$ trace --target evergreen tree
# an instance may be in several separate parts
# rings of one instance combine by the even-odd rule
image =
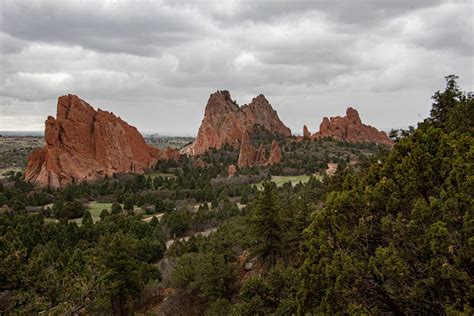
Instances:
[[[91,214],[87,209],[84,213],[84,215],[82,219],[82,225],[91,225],[93,224],[93,220]]]
[[[253,232],[255,240],[255,245],[253,248],[255,254],[260,256],[270,267],[274,266],[278,257],[282,252],[283,243],[282,236],[282,228],[280,224],[279,209],[275,184],[271,182],[264,182],[263,187],[263,191],[259,193],[256,199],[255,204],[250,215],[250,222]]]
[[[305,259],[298,298],[299,314],[384,314],[411,315],[472,314],[474,298],[474,253],[472,245],[474,229],[474,209],[472,191],[474,184],[474,150],[474,140],[470,130],[454,129],[448,123],[461,108],[456,107],[456,102],[445,102],[444,97],[454,101],[460,94],[451,76],[445,93],[438,93],[434,96],[443,102],[433,109],[433,116],[399,141],[383,161],[373,163],[365,173],[355,177],[352,173],[342,174],[332,193],[328,194],[324,208],[315,215],[310,226],[305,232]]]

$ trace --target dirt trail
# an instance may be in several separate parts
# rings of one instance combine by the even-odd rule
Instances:
[[[198,232],[192,235],[193,236],[197,236],[198,235],[206,237],[210,235],[213,232],[217,231],[217,228],[212,228],[201,232]],[[171,239],[166,241],[166,246],[167,250],[171,245],[173,245],[176,239]],[[186,236],[186,237],[179,238],[176,240],[183,241],[187,241],[192,236]]]

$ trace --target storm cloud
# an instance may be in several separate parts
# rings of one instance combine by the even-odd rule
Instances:
[[[228,89],[239,104],[249,103],[255,95],[263,93],[294,133],[300,133],[304,123],[315,131],[323,116],[343,115],[347,105],[356,106],[365,122],[381,128],[402,127],[414,124],[428,115],[433,92],[444,87],[444,75],[455,74],[460,76],[459,84],[466,90],[473,88],[473,5],[471,1],[394,1],[191,1],[33,1],[5,0],[0,3],[0,130],[42,130],[46,116],[55,114],[57,97],[68,93],[76,94],[93,105],[113,112],[145,132],[195,135],[203,114],[209,94],[217,90]]]

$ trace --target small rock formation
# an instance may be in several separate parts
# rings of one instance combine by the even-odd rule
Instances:
[[[199,168],[201,169],[205,168],[206,164],[205,163],[202,159],[198,159],[194,162],[194,166],[195,168]]]
[[[267,161],[266,155],[266,151],[264,146],[262,143],[257,151],[257,152],[254,164],[265,164]]]
[[[240,147],[240,150],[238,162],[238,168],[245,168],[255,166],[267,166],[275,164],[280,162],[282,158],[282,153],[277,141],[273,140],[271,146],[270,156],[267,160],[266,155],[266,151],[265,147],[262,143],[257,151],[251,143],[249,132],[244,132],[242,139],[242,143]]]
[[[303,127],[303,137],[306,141],[307,140],[311,138],[311,133],[309,131],[307,126],[305,124]]]
[[[236,102],[231,99],[231,94],[227,91],[218,91],[211,94],[206,107],[204,116],[195,141],[181,150],[181,154],[186,154],[192,156],[203,154],[211,148],[218,149],[226,143],[237,149],[242,142],[242,138],[245,131],[250,131],[253,127],[258,126],[273,134],[287,137],[291,137],[291,130],[282,123],[277,114],[268,101],[263,95],[256,96],[250,104],[239,107]]]
[[[49,116],[45,123],[45,136],[46,146],[33,152],[29,158],[28,166],[25,172],[25,180],[39,186],[61,187],[74,182],[93,181],[118,173],[130,172],[143,173],[146,169],[151,167],[159,160],[175,159],[180,152],[170,148],[164,152],[145,143],[144,139],[137,129],[111,113],[98,109],[97,111],[87,103],[74,95],[66,95],[58,98],[56,118]]]
[[[228,176],[229,178],[234,176],[236,172],[236,166],[232,164],[233,165],[229,165],[228,168]]]
[[[318,139],[326,137],[329,137],[350,142],[372,142],[391,146],[393,143],[384,131],[379,131],[374,127],[368,125],[362,124],[361,120],[357,111],[354,108],[350,107],[346,109],[346,116],[342,117],[339,116],[330,118],[324,117],[320,125],[319,132],[312,135],[308,131],[306,125],[304,128],[305,139],[309,134],[311,139]]]
[[[175,149],[176,148],[167,147],[164,152],[161,158],[164,158],[161,160],[178,160],[180,156],[180,154],[179,150]],[[150,147],[154,149],[154,150],[158,149],[159,150],[158,148],[155,148],[148,145]]]
[[[255,165],[256,156],[256,152],[251,142],[249,133],[245,130],[242,134],[242,141],[240,147],[240,151],[238,161],[238,167],[240,168],[244,168]]]
[[[326,174],[329,176],[333,176],[337,170],[338,166],[338,164],[334,163],[328,163],[327,166]]]
[[[270,156],[267,162],[266,161],[266,165],[272,165],[278,163],[282,160],[282,154],[281,149],[277,141],[273,140],[271,145],[271,149]]]

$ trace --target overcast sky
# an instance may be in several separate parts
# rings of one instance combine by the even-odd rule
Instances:
[[[363,121],[379,128],[404,127],[415,124],[429,114],[433,92],[444,87],[444,75],[459,74],[459,83],[464,90],[473,90],[473,1],[390,0],[354,1],[193,1],[37,1],[1,0],[0,5],[0,130],[43,130],[46,115],[55,115],[57,97],[69,93],[78,95],[92,105],[115,113],[144,132],[195,135],[201,121],[209,94],[217,90],[229,90],[239,104],[249,103],[254,96],[263,93],[294,133],[301,133],[304,123],[314,132],[324,116],[344,115],[347,105],[358,109]]]

